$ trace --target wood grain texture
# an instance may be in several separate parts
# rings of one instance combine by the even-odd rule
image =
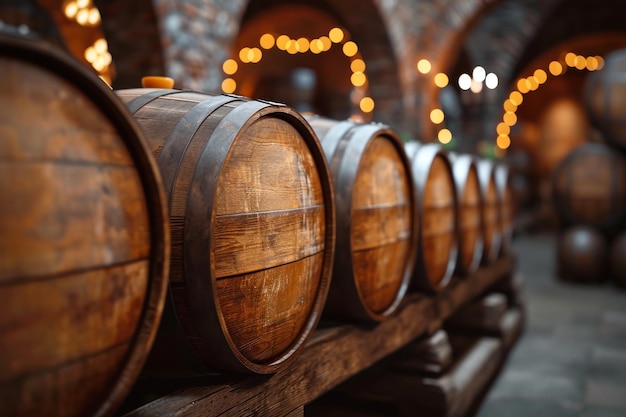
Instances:
[[[404,144],[411,161],[413,182],[418,194],[418,211],[421,219],[420,236],[420,241],[418,253],[418,263],[413,275],[412,287],[417,290],[431,292],[439,291],[448,284],[457,263],[458,251],[457,196],[451,163],[446,153],[437,144],[420,144],[416,142]]]
[[[498,163],[495,167],[495,176],[496,184],[499,196],[500,206],[500,211],[499,215],[500,221],[500,227],[502,238],[501,251],[504,253],[512,250],[516,208],[515,205],[515,197],[513,189],[512,178],[510,174],[509,167],[503,163]]]
[[[125,417],[146,417],[185,416],[192,417],[260,415],[285,415],[299,406],[309,403],[347,379],[369,367],[427,332],[432,323],[441,323],[461,306],[488,290],[491,286],[510,277],[516,260],[512,257],[503,257],[488,267],[481,268],[469,279],[455,279],[437,295],[427,296],[412,294],[405,299],[400,309],[393,317],[374,326],[341,325],[325,328],[318,328],[300,356],[288,367],[269,377],[254,376],[237,378],[227,377],[196,379],[186,386],[139,407],[125,415]]]
[[[0,277],[0,402],[0,416],[109,416],[121,402],[139,373],[152,343],[165,298],[169,248],[160,178],[137,127],[108,87],[76,62],[59,53],[28,41],[0,36],[0,143]]]
[[[189,353],[215,369],[270,373],[286,366],[315,327],[328,291],[334,246],[334,214],[330,180],[319,142],[302,117],[286,106],[227,95],[218,96],[173,90],[136,89],[117,92],[148,136],[163,176],[171,210],[172,252],[171,284],[176,293],[171,314],[175,314],[183,331],[180,337],[159,337],[155,351],[167,344],[185,346],[190,342],[193,348]],[[163,360],[149,362],[149,368],[169,367],[166,355],[153,354]]]
[[[382,321],[394,313],[406,291],[415,260],[414,253],[417,247],[417,225],[415,199],[410,176],[410,168],[397,134],[385,125],[361,124],[349,121],[335,121],[311,115],[307,119],[321,140],[330,168],[334,184],[338,226],[337,245],[332,282],[325,312],[326,316],[369,321]]]

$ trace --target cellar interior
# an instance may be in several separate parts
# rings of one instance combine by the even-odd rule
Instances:
[[[626,37],[626,0],[531,0],[0,0],[0,305],[0,416],[271,416],[531,416],[614,417],[626,415]]]

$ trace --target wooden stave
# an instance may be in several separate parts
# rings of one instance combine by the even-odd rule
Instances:
[[[452,187],[454,200],[452,207],[456,211],[457,199],[456,189],[454,183],[454,177],[450,160],[446,152],[438,144],[432,143],[423,144],[414,141],[405,143],[405,150],[411,162],[411,167],[414,186],[416,190],[418,215],[422,225],[419,231],[419,238],[418,257],[411,284],[411,288],[415,290],[431,293],[436,293],[446,287],[451,281],[457,262],[459,252],[457,239],[458,233],[456,220],[457,216],[456,212],[454,213],[454,233],[453,231],[454,241],[450,250],[445,273],[441,278],[438,286],[434,286],[431,282],[427,269],[423,251],[423,207],[424,191],[430,170],[434,159],[440,157],[447,167],[450,174],[450,179]]]
[[[502,240],[501,245],[501,255],[512,253],[513,247],[513,240],[515,225],[515,202],[513,192],[512,178],[509,166],[501,162],[495,165],[494,170],[495,180],[500,202],[499,206],[500,210],[500,220]],[[510,206],[507,208],[507,200]]]
[[[626,157],[618,151],[602,143],[589,143],[575,149],[567,155],[555,169],[552,178],[552,197],[556,210],[562,217],[563,222],[568,225],[588,225],[609,233],[613,233],[626,225],[626,212],[624,202],[621,202],[621,208],[618,206],[626,193],[626,178],[620,178],[618,170],[622,170],[622,175],[626,170]],[[586,219],[575,213],[563,200],[571,199],[571,184],[564,191],[560,187],[561,176],[568,174],[566,170],[570,169],[569,175],[571,175],[572,166],[578,158],[591,156],[592,155],[607,157],[607,162],[611,162],[612,170],[611,198],[610,205],[616,205],[608,217]],[[621,200],[617,192],[622,191]],[[570,176],[565,179],[571,182]],[[621,181],[622,189],[618,188]]]
[[[141,184],[147,199],[148,221],[150,232],[149,270],[147,281],[146,295],[133,340],[129,343],[131,347],[129,352],[125,355],[121,369],[114,385],[98,399],[98,403],[83,411],[97,417],[111,416],[121,404],[139,375],[155,339],[159,322],[163,311],[166,297],[170,254],[169,249],[170,234],[167,225],[168,212],[159,171],[151,155],[142,131],[107,85],[91,72],[85,70],[83,66],[67,56],[63,51],[48,47],[43,43],[25,38],[8,36],[0,34],[0,56],[16,58],[34,65],[38,65],[45,60],[45,69],[50,73],[63,79],[85,94],[115,128],[124,142],[132,160],[140,175]],[[17,416],[22,415],[15,410],[10,413]],[[51,414],[55,411],[47,408],[46,412]],[[13,404],[17,403],[17,399],[12,399]]]
[[[376,123],[359,123],[349,120],[338,121],[316,115],[307,116],[306,119],[320,139],[331,173],[335,195],[335,207],[337,218],[337,233],[333,277],[325,311],[325,315],[336,318],[344,318],[367,322],[380,322],[385,320],[396,312],[408,290],[416,260],[417,239],[419,226],[416,210],[416,198],[413,187],[409,187],[413,218],[409,253],[398,289],[391,304],[381,312],[375,311],[368,306],[356,281],[351,241],[352,198],[360,161],[355,163],[344,156],[348,152],[361,158],[366,148],[374,138],[381,136],[390,141],[398,153],[406,172],[410,174],[410,165],[401,141],[396,132],[387,125]],[[337,262],[341,259],[350,259],[350,262]],[[341,223],[340,219],[349,219]]]
[[[485,242],[482,260],[482,264],[486,265],[495,261],[500,255],[502,248],[502,234],[500,230],[499,209],[500,204],[495,175],[495,165],[491,160],[480,158],[477,162],[477,166],[483,198],[483,221]],[[495,225],[491,226],[494,230],[490,233],[490,224],[484,219],[487,215],[489,194],[491,189],[493,190],[495,210]]]
[[[460,276],[470,275],[477,271],[480,265],[484,246],[484,229],[482,215],[480,218],[480,231],[479,236],[474,246],[471,260],[467,265],[463,265],[462,253],[464,249],[462,246],[463,239],[461,237],[462,231],[460,226],[461,208],[461,200],[466,190],[469,173],[473,170],[478,181],[478,171],[476,165],[476,160],[474,156],[467,154],[448,153],[451,161],[457,194],[457,204],[458,202],[457,216],[459,239],[459,255],[455,272]],[[478,191],[479,207],[483,205],[480,184],[478,183]]]
[[[291,122],[307,142],[316,164],[324,190],[326,229],[323,272],[320,279],[319,290],[307,322],[297,339],[283,355],[269,362],[256,362],[243,355],[229,334],[216,299],[217,292],[215,278],[210,278],[210,287],[197,280],[192,281],[195,287],[185,292],[187,306],[182,305],[180,295],[171,297],[166,307],[168,316],[164,318],[162,327],[149,362],[147,373],[159,376],[187,376],[224,371],[265,374],[278,372],[294,360],[317,325],[327,296],[331,275],[335,225],[334,204],[330,176],[319,141],[310,127],[299,114],[289,107],[278,103],[232,95],[211,96],[203,93],[194,93],[219,101],[220,106],[238,101],[244,104],[234,109],[215,126],[202,151],[195,169],[194,181],[201,177],[218,178],[217,173],[238,134],[255,121],[271,116]],[[216,185],[211,183],[205,202],[188,194],[183,241],[190,239],[200,241],[206,237],[199,236],[200,228],[189,225],[202,223],[199,217],[200,208],[211,213],[211,218],[215,219],[214,204]],[[132,100],[122,97],[131,110],[139,110],[146,104],[166,95],[182,93],[178,90],[154,89],[131,89],[117,91],[122,95],[136,95]],[[211,277],[215,277],[215,266],[200,260],[209,248],[186,248],[183,256],[184,267],[191,275],[209,268]],[[189,341],[189,328],[183,329],[177,317],[192,321],[197,341],[193,347]],[[226,129],[218,129],[222,123],[229,123],[230,129],[239,122],[231,119],[224,121],[229,115],[244,114],[242,123],[235,127],[235,134],[229,134]],[[171,355],[177,359],[173,365],[167,363]],[[176,338],[176,343],[165,342],[170,338]],[[154,151],[163,152],[166,148],[165,143],[162,148]],[[164,174],[166,186],[168,183],[168,175]],[[175,288],[170,285],[170,295]]]

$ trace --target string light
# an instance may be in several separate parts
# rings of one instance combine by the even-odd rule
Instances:
[[[101,20],[101,17],[98,8],[94,6],[91,0],[73,0],[65,3],[63,7],[63,11],[66,18],[74,21],[82,26],[95,26],[99,24]]]

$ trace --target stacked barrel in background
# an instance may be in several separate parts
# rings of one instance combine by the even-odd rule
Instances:
[[[112,92],[99,80],[57,52],[46,50],[28,41],[0,37],[0,75],[12,82],[2,83],[2,126],[0,190],[3,196],[0,220],[0,358],[0,408],[0,415],[110,415],[129,390],[143,366],[146,374],[171,377],[222,371],[274,373],[288,366],[302,349],[323,315],[332,319],[380,322],[393,316],[409,290],[436,294],[452,282],[453,274],[465,280],[509,250],[513,216],[507,174],[499,165],[468,155],[450,156],[436,144],[404,143],[390,126],[302,116],[285,105],[231,95],[212,95],[168,89],[135,89]]]
[[[608,143],[591,143],[575,148],[556,168],[553,179],[554,202],[565,226],[559,237],[557,252],[558,260],[558,274],[562,280],[592,283],[604,281],[609,275],[619,286],[626,286],[625,232],[626,228],[626,104],[624,100],[626,92],[626,51],[622,50],[607,55],[604,69],[589,76],[585,90],[585,101],[592,119],[601,131]]]

